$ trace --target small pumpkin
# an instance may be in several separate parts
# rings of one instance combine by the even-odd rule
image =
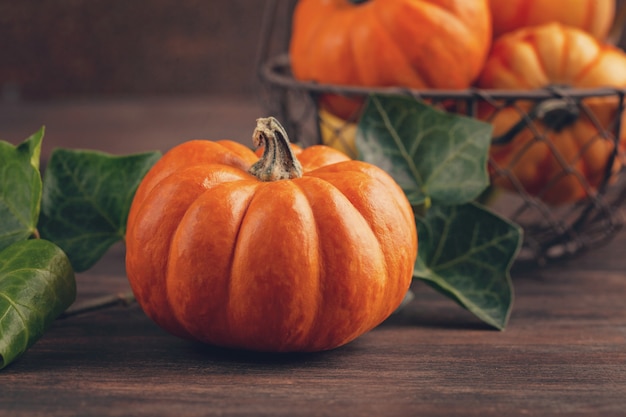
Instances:
[[[150,170],[139,186],[131,206],[127,224],[127,274],[136,299],[148,316],[165,329],[178,336],[220,346],[260,351],[321,351],[341,346],[378,325],[399,306],[409,287],[417,252],[417,234],[412,210],[401,188],[382,170],[365,162],[351,160],[340,152],[322,145],[301,149],[290,145],[285,131],[274,118],[261,118],[252,139],[264,149],[261,158],[245,146],[232,141],[189,141],[172,148]]]
[[[300,0],[294,11],[289,53],[294,77],[299,80],[341,85],[372,87],[398,86],[411,88],[462,89],[471,85],[480,72],[491,43],[491,22],[487,0]],[[353,120],[361,99],[332,95],[321,95],[321,105],[345,120]]]
[[[583,30],[600,40],[604,40],[609,32],[615,15],[615,0],[490,0],[490,7],[493,23],[493,31],[494,37],[525,27],[542,25],[548,23],[557,22]]]
[[[587,98],[578,103],[572,99],[549,100],[536,104],[523,100],[498,108],[482,103],[480,117],[493,123],[495,140],[491,147],[490,156],[497,170],[510,170],[512,177],[494,175],[494,184],[513,190],[521,186],[526,192],[551,204],[570,203],[593,195],[611,171],[617,171],[621,164],[616,155],[620,150],[614,145],[618,141],[611,136],[611,130],[619,118],[617,96]],[[584,31],[555,23],[517,30],[502,36],[494,45],[478,83],[481,88],[493,89],[524,90],[558,86],[567,94],[567,87],[585,88],[626,87],[626,54],[618,48],[599,42]],[[626,136],[622,130],[620,148],[624,146]]]

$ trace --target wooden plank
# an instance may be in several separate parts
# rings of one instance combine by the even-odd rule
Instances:
[[[576,262],[514,276],[517,300],[509,327],[503,333],[486,328],[465,311],[419,282],[415,287],[417,296],[410,308],[349,345],[327,353],[275,355],[231,351],[194,344],[166,334],[144,316],[138,306],[116,308],[57,321],[51,331],[18,362],[3,372],[0,409],[10,415],[105,415],[115,415],[122,412],[134,415],[296,415],[441,415],[586,414],[620,415],[626,407],[626,311],[623,302],[626,284],[623,273],[576,268]],[[93,272],[79,276],[81,288],[98,288],[97,295],[114,288],[124,289],[126,284],[123,274],[108,275],[97,272],[106,268],[119,269],[124,249],[117,246]],[[622,234],[614,246],[623,246],[625,238]]]

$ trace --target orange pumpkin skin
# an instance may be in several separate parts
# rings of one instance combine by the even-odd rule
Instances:
[[[305,172],[301,178],[262,182],[247,171],[259,158],[243,145],[228,141],[190,141],[177,146],[164,155],[143,180],[134,198],[128,220],[126,265],[129,281],[139,303],[149,317],[172,334],[214,345],[260,351],[321,351],[341,346],[378,325],[399,305],[410,285],[417,248],[416,230],[412,210],[401,189],[385,172],[369,164],[350,160],[339,152],[323,146],[299,150],[298,158]]]
[[[547,23],[556,22],[581,29],[589,33],[598,39],[605,39],[611,27],[615,13],[615,0],[490,0],[490,8],[493,21],[493,31],[494,37],[525,27],[542,25]]]
[[[296,79],[330,84],[372,87],[398,86],[411,88],[462,89],[471,85],[480,72],[491,43],[491,23],[488,0],[370,0],[358,5],[349,0],[299,0],[293,16],[290,55],[292,71]],[[352,116],[360,101],[331,95],[322,95],[322,104],[331,112],[347,120]]]
[[[558,131],[551,129],[541,120],[533,121],[531,130],[527,127],[506,144],[491,146],[491,158],[498,167],[507,167],[528,193],[552,204],[568,203],[582,199],[594,193],[605,177],[607,166],[614,152],[622,152],[626,137],[622,129],[619,150],[615,149],[614,140],[602,136],[602,131],[610,128],[618,116],[616,98],[584,98],[584,102],[597,121],[597,125],[583,111],[574,122]],[[496,41],[479,80],[479,86],[488,89],[526,90],[556,85],[583,88],[626,87],[626,54],[617,48],[599,42],[583,31],[554,23],[541,26],[522,29],[505,35]],[[495,112],[493,107],[484,104],[480,110],[480,117],[491,122],[494,127],[494,138],[506,133],[521,119],[520,112],[512,106]],[[506,177],[494,177],[494,184],[514,190],[514,185]],[[527,102],[518,101],[515,105],[528,114],[532,106]],[[620,159],[616,158],[611,168],[615,173],[620,167]],[[544,139],[536,140],[535,131]]]

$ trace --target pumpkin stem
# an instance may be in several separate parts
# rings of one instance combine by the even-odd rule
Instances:
[[[528,114],[528,119],[522,118],[505,133],[493,139],[492,144],[500,145],[509,143],[520,133],[527,128],[528,121],[540,120],[544,125],[553,131],[558,132],[570,126],[577,121],[581,113],[575,101],[560,98],[556,98],[543,101],[537,104]]]
[[[302,167],[291,148],[287,133],[280,123],[273,117],[257,118],[257,125],[252,136],[253,143],[255,147],[264,147],[263,155],[249,170],[250,173],[258,178],[262,181],[274,181],[284,179],[302,178]]]
[[[579,118],[580,111],[576,103],[570,100],[559,99],[545,100],[537,106],[537,116],[543,123],[554,131],[558,132],[571,125]]]

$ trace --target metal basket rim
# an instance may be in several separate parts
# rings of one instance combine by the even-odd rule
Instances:
[[[594,97],[603,97],[618,96],[623,99],[626,95],[626,87],[577,88],[565,86],[551,86],[537,89],[521,90],[499,89],[484,89],[473,87],[459,90],[439,89],[413,89],[405,87],[371,87],[331,84],[312,81],[302,81],[294,78],[290,70],[290,62],[288,53],[282,53],[269,58],[259,66],[258,75],[262,81],[274,86],[302,90],[314,94],[334,93],[350,96],[366,96],[371,94],[392,95],[407,95],[422,99],[444,100],[544,100],[558,98],[582,99]]]

